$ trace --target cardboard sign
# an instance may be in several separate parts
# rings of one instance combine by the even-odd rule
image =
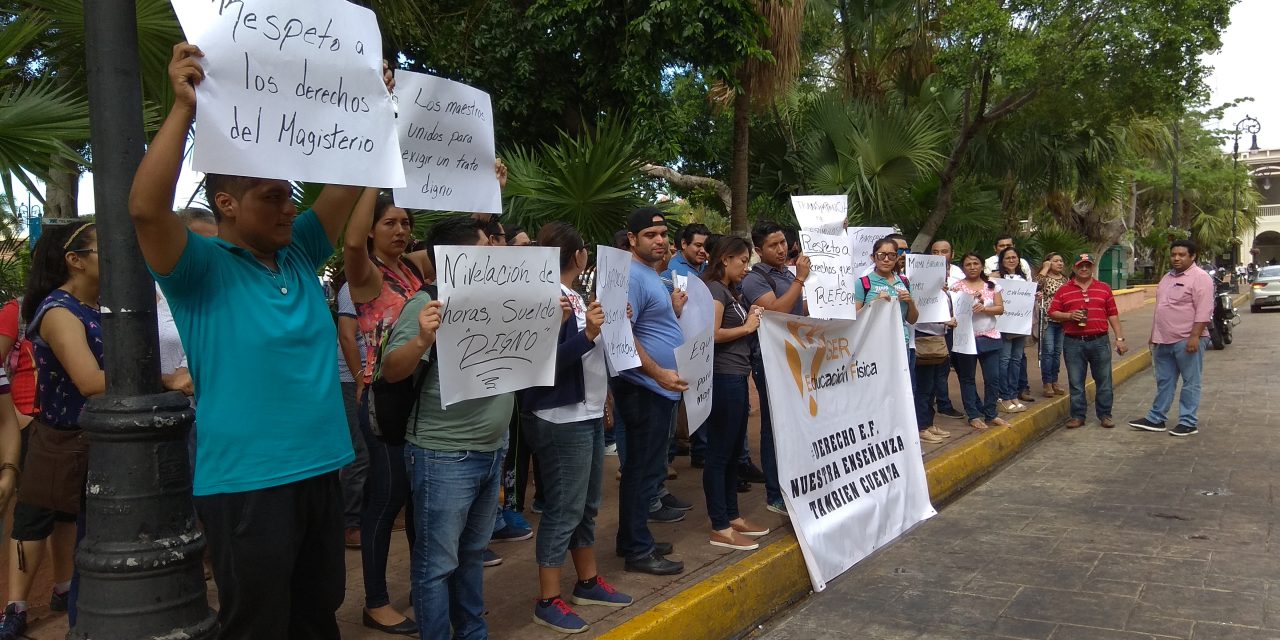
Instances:
[[[955,353],[977,355],[976,338],[973,327],[973,307],[975,300],[971,294],[963,292],[950,292],[953,301],[954,315],[958,325],[952,330],[953,342],[951,350]]]
[[[804,294],[810,317],[829,319],[853,319],[857,316],[854,301],[856,277],[850,251],[849,238],[845,234],[829,235],[801,231],[800,236],[803,251],[811,260],[810,273],[804,284]]]
[[[893,233],[893,228],[887,227],[850,227],[846,232],[850,240],[850,249],[853,262],[853,273],[858,277],[865,275],[874,268],[874,260],[871,255],[875,242]]]
[[[441,246],[436,247],[435,260],[440,298],[443,302],[442,322],[437,334],[442,406],[536,386],[554,385],[558,336],[563,317],[560,301],[559,249],[550,247]]]
[[[393,192],[396,206],[415,209],[491,213],[502,213],[500,188],[494,169],[496,155],[491,100],[487,93],[460,83],[424,74],[402,71],[396,75],[399,116],[396,123],[406,184]]]
[[[763,315],[760,334],[773,425],[779,477],[790,520],[799,541],[815,592],[824,590],[828,582],[871,553],[888,544],[917,523],[936,514],[931,505],[920,450],[899,305],[889,304],[866,307],[858,321],[821,320],[768,312]]]
[[[906,259],[906,274],[910,284],[911,294],[919,313],[917,324],[945,322],[952,318],[952,313],[944,286],[948,276],[948,266],[945,257],[921,254],[907,254]]]
[[[601,338],[604,342],[606,358],[612,372],[618,372],[639,367],[640,361],[627,311],[632,253],[602,245],[596,245],[596,299],[600,302],[605,314],[605,322],[601,329]]]
[[[824,235],[839,235],[844,233],[844,225],[847,219],[847,213],[848,197],[844,195],[822,195],[818,196],[791,196],[791,203],[801,230]]]
[[[1001,279],[997,282],[1003,288],[1002,295],[1005,313],[997,317],[997,327],[1002,334],[1019,335],[1030,335],[1034,315],[1035,301],[1035,294],[1038,286],[1035,282],[1013,279]]]
[[[218,0],[212,1],[174,0],[173,6],[189,42],[202,48],[205,77],[197,87],[197,109],[192,166],[196,171],[323,183],[399,188],[405,184],[392,100],[382,81],[382,40],[373,11],[342,0]]]

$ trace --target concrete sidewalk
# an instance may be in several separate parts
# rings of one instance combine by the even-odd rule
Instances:
[[[585,606],[575,608],[591,626],[591,631],[576,637],[645,638],[724,638],[741,632],[808,593],[809,583],[795,538],[784,518],[766,511],[762,484],[739,496],[744,517],[775,528],[756,552],[733,552],[708,545],[709,526],[701,486],[701,471],[691,468],[688,456],[674,462],[680,478],[667,482],[669,490],[695,506],[683,522],[650,526],[658,540],[675,543],[674,559],[683,560],[687,571],[676,577],[659,577],[623,572],[623,561],[612,554],[617,525],[617,457],[606,458],[605,495],[597,527],[599,572],[621,591],[635,596],[637,604],[621,610]],[[936,504],[982,477],[1018,449],[1052,429],[1066,414],[1066,397],[1047,399],[1040,396],[1040,375],[1035,346],[1028,345],[1028,375],[1037,400],[1030,411],[1012,415],[1013,429],[975,432],[962,420],[939,418],[937,425],[954,433],[944,444],[924,446],[930,486]],[[485,571],[490,636],[494,638],[550,639],[564,636],[532,623],[532,608],[538,593],[533,541],[491,545],[506,561]],[[347,551],[347,597],[338,614],[344,639],[372,639],[389,637],[361,626],[363,587],[359,551]],[[1131,353],[1114,361],[1115,368],[1130,375],[1146,364],[1144,343],[1150,331],[1153,306],[1130,297],[1131,310],[1121,315]],[[27,635],[36,640],[63,638],[66,632],[65,615],[50,613],[47,607],[47,574],[32,593],[33,621]],[[387,574],[393,605],[408,612],[409,551],[403,536],[395,534]],[[750,417],[752,457],[758,462],[758,416]],[[570,593],[574,576],[571,565],[566,565],[563,593]],[[954,374],[951,378],[951,400],[961,408],[959,391]],[[216,607],[216,591],[210,581],[210,600]],[[536,526],[538,516],[526,511],[525,516]],[[1059,384],[1067,384],[1064,367]]]

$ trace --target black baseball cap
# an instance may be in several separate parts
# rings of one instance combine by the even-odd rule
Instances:
[[[648,228],[656,226],[665,225],[665,214],[659,209],[652,207],[642,207],[633,211],[628,215],[627,222],[627,228],[630,233],[639,233]],[[659,218],[659,222],[654,220]]]

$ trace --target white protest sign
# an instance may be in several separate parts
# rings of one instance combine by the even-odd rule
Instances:
[[[844,225],[847,219],[848,198],[844,195],[825,195],[823,196],[791,196],[791,203],[801,230],[826,235],[838,235],[844,233]]]
[[[714,329],[714,300],[706,284],[699,278],[683,277],[687,300],[678,321],[684,336],[695,336]]]
[[[906,275],[910,283],[911,294],[919,312],[917,323],[930,323],[945,322],[953,318],[944,286],[948,273],[948,265],[945,257],[921,254],[907,254],[906,259]]]
[[[972,322],[973,314],[974,297],[968,293],[962,292],[951,292],[955,318],[957,323],[952,332],[953,342],[951,350],[956,353],[972,355],[977,355],[976,340]]]
[[[765,370],[772,372],[766,377],[773,425],[779,477],[791,523],[796,532],[815,593],[823,590],[829,581],[935,512],[931,505],[919,445],[899,304],[866,307],[858,321],[812,319],[771,312],[764,313],[759,333]]]
[[[689,433],[693,434],[705,423],[711,411],[712,399],[713,361],[714,350],[713,331],[704,330],[674,350],[679,377],[688,383],[688,387],[683,393]]]
[[[1004,313],[997,317],[997,327],[1002,334],[1019,335],[1029,335],[1031,331],[1037,283],[1013,279],[1003,279],[998,282],[1002,288],[1002,295],[1004,307]]]
[[[639,367],[640,363],[630,322],[627,316],[627,311],[632,253],[603,245],[596,245],[596,299],[600,302],[605,315],[605,322],[601,329],[607,361],[611,370],[617,372]]]
[[[874,267],[874,261],[871,255],[873,247],[876,241],[894,233],[893,227],[850,227],[846,230],[850,241],[850,249],[853,262],[853,272],[858,277],[865,275]]]
[[[413,209],[494,213],[502,213],[500,188],[494,169],[496,158],[491,100],[487,93],[461,83],[425,74],[402,71],[396,74],[396,93],[398,97],[399,113],[396,123],[406,184],[393,192],[396,206]]]
[[[678,374],[689,384],[689,388],[683,392],[689,432],[693,433],[705,423],[711,407],[712,370],[714,347],[714,300],[706,284],[699,278],[674,274],[673,277],[682,279],[676,287],[684,286],[688,297],[678,321],[685,339],[684,343],[675,350]]]
[[[810,317],[829,319],[854,319],[856,315],[854,300],[856,278],[850,252],[849,237],[843,234],[835,235],[820,234],[801,230],[800,237],[802,250],[811,260],[810,273],[804,284],[804,294]]]
[[[205,78],[198,84],[193,166],[196,171],[333,184],[397,187],[405,185],[396,133],[394,106],[382,80],[382,40],[373,11],[342,0],[173,0],[173,6],[189,42],[200,47]]]
[[[492,396],[529,387],[554,385],[558,336],[563,317],[560,302],[559,250],[552,247],[441,246],[436,246],[435,259],[440,299],[445,303],[436,342],[439,359],[442,408],[461,401]]]

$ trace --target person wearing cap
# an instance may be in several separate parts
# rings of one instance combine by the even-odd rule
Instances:
[[[1156,307],[1150,340],[1156,386],[1156,394],[1150,411],[1143,418],[1129,422],[1132,428],[1157,432],[1166,430],[1165,420],[1171,406],[1179,376],[1183,383],[1179,403],[1179,414],[1176,426],[1168,432],[1174,436],[1189,436],[1198,433],[1197,419],[1206,335],[1205,331],[1212,319],[1215,287],[1212,276],[1196,265],[1196,246],[1191,240],[1179,240],[1172,243],[1170,251],[1171,270],[1163,277],[1156,290]]]
[[[669,494],[661,495],[661,486],[667,472],[667,454],[675,426],[677,407],[688,384],[676,371],[675,349],[683,343],[683,334],[677,319],[688,297],[683,291],[668,292],[657,270],[667,255],[667,228],[664,214],[658,209],[646,207],[633,211],[628,218],[628,238],[633,257],[630,269],[628,301],[632,310],[632,327],[641,366],[621,372],[615,380],[614,393],[619,413],[627,425],[624,435],[628,461],[622,466],[619,493],[619,519],[616,550],[625,560],[624,570],[659,575],[671,575],[684,571],[683,563],[665,558],[673,551],[670,544],[657,543],[649,529],[651,505],[656,498],[662,501],[656,521],[673,522],[683,519],[683,513],[673,514],[693,507]]]
[[[1070,417],[1066,424],[1067,429],[1079,428],[1084,425],[1087,406],[1085,391],[1085,370],[1091,370],[1096,389],[1096,414],[1103,428],[1113,428],[1115,423],[1112,417],[1113,393],[1111,361],[1111,347],[1108,337],[1108,324],[1116,336],[1116,352],[1123,356],[1128,350],[1118,316],[1118,310],[1110,287],[1094,278],[1095,261],[1090,253],[1079,254],[1074,263],[1074,278],[1060,287],[1051,301],[1048,312],[1049,317],[1062,323],[1065,336],[1063,356],[1067,366],[1070,395]]]

